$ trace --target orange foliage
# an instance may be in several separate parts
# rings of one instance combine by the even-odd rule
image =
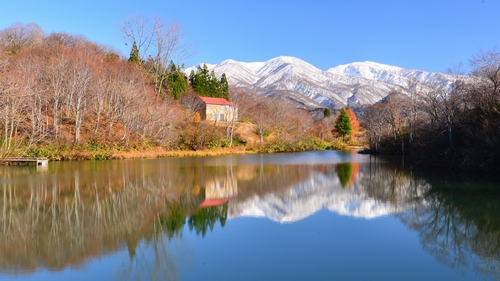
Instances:
[[[359,172],[359,164],[360,163],[354,162],[351,163],[352,167],[352,171],[348,182],[348,185],[351,189],[352,188],[356,180],[357,176]]]
[[[351,108],[347,108],[347,113],[351,122],[352,128],[352,140],[356,140],[357,133],[359,132],[359,123],[354,112]]]

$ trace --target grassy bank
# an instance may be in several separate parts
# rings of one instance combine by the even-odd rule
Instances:
[[[206,156],[235,155],[256,153],[256,150],[248,150],[244,147],[235,147],[219,148],[196,150],[170,150],[160,146],[138,145],[126,148],[118,145],[106,146],[108,145],[86,146],[73,146],[62,144],[52,144],[48,145],[38,145],[29,149],[23,156],[30,157],[46,157],[52,161],[90,160],[132,159],[143,158],[183,157]]]
[[[22,156],[29,157],[45,157],[52,161],[93,160],[127,159],[148,158],[181,157],[213,156],[265,153],[298,152],[302,151],[325,150],[345,150],[353,147],[338,140],[330,141],[325,141],[318,138],[311,137],[298,141],[293,141],[275,140],[269,141],[262,145],[253,145],[225,147],[206,148],[197,150],[175,149],[170,149],[160,146],[144,143],[139,143],[126,147],[115,144],[101,144],[89,142],[84,145],[54,144],[41,144],[30,147]],[[21,156],[21,149],[13,155]]]
[[[345,150],[357,147],[356,142],[344,143],[341,138],[325,139],[306,134],[296,135],[287,134],[279,137],[273,132],[266,136],[261,144],[254,124],[246,123],[238,123],[235,129],[232,145],[227,141],[226,130],[225,126],[214,126],[210,123],[203,122],[190,127],[177,141],[167,146],[155,142],[137,141],[126,144],[99,140],[89,140],[81,144],[71,144],[67,142],[41,143],[26,147],[21,144],[17,149],[8,153],[0,151],[1,156],[45,157],[52,161],[91,160],[127,159],[142,158],[185,157],[232,155],[246,154],[293,152],[321,150]]]

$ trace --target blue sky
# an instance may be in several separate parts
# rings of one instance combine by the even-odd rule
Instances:
[[[182,26],[185,37],[194,43],[196,53],[185,61],[186,66],[202,63],[219,63],[227,58],[247,62],[264,61],[282,55],[298,57],[324,70],[342,64],[360,61],[371,61],[413,69],[432,71],[443,71],[457,63],[463,63],[466,67],[472,55],[482,50],[488,51],[500,45],[500,0],[423,0],[419,1],[397,0],[256,0],[249,1],[237,0],[193,0],[189,1],[155,0],[88,0],[84,1],[62,0],[17,0],[0,3],[0,30],[17,22],[38,24],[46,33],[59,32],[82,35],[95,42],[115,47],[128,57],[130,50],[119,38],[118,26],[123,19],[132,14],[146,16],[159,15],[166,21],[177,21]]]

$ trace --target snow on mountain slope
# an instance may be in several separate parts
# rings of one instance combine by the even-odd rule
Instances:
[[[259,64],[248,64],[242,63],[232,60],[225,60],[216,66],[217,70],[217,74],[221,75],[222,73],[226,73],[228,78],[228,82],[232,85],[253,85],[258,81],[259,77],[255,75],[255,69],[259,67]]]
[[[256,195],[243,201],[232,200],[229,204],[229,218],[244,217],[259,217],[282,223],[291,223],[304,219],[321,210],[328,210],[337,214],[359,218],[370,219],[382,216],[400,213],[412,207],[416,202],[403,190],[391,190],[390,177],[380,179],[387,182],[387,194],[391,194],[390,201],[372,197],[373,193],[369,191],[370,187],[361,185],[368,181],[358,180],[356,184],[350,188],[344,188],[335,174],[327,175],[318,173],[312,174],[309,179],[288,188],[286,192],[276,194]],[[421,194],[428,186],[424,184],[417,187]],[[369,177],[367,173],[361,172],[358,178]],[[409,179],[406,183],[401,181],[402,186],[411,186]]]
[[[257,62],[249,63],[227,60],[215,65],[206,65],[219,76],[225,72],[230,85],[243,88],[264,95],[277,95],[281,92],[287,92],[286,97],[294,100],[305,99],[310,101],[309,107],[328,107],[337,109],[347,106],[355,107],[366,104],[373,104],[383,99],[393,89],[403,90],[411,82],[415,82],[422,88],[427,87],[431,83],[443,79],[451,81],[451,77],[443,73],[429,72],[418,70],[409,70],[398,67],[371,62],[358,62],[337,66],[324,71],[298,58],[286,56],[281,56],[265,62]],[[186,70],[187,74],[196,67],[192,67]]]
[[[409,70],[394,66],[386,65],[367,61],[365,62],[357,62],[338,66],[327,70],[328,72],[339,75],[343,75],[351,77],[361,77],[372,80],[385,82],[402,86],[406,86],[410,80],[415,80],[421,83],[430,83],[435,81],[440,78],[449,78],[443,73],[428,72],[417,70]]]

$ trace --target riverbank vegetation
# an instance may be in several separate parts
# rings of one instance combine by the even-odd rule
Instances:
[[[122,55],[115,49],[92,42],[82,36],[63,33],[46,34],[37,24],[15,24],[0,31],[0,156],[30,156],[47,157],[52,160],[95,159],[109,159],[125,157],[132,155],[151,155],[152,151],[160,151],[156,156],[175,155],[176,151],[200,151],[233,147],[239,147],[239,151],[256,152],[277,152],[310,150],[331,148],[340,149],[345,148],[348,142],[353,143],[353,139],[343,141],[336,136],[334,114],[316,120],[305,110],[296,108],[285,102],[252,93],[229,88],[226,76],[217,77],[205,67],[200,67],[187,78],[183,71],[182,59],[191,53],[190,45],[184,43],[182,31],[177,23],[168,24],[157,18],[149,20],[141,17],[132,17],[124,20],[120,28],[125,40],[132,48],[128,57]],[[212,122],[200,120],[197,96],[201,92],[206,96],[227,98],[238,107],[238,119],[225,122]]]
[[[498,160],[500,156],[500,50],[495,49],[491,51],[482,51],[470,58],[471,72],[467,74],[457,71],[450,72],[453,81],[438,81],[428,89],[422,89],[415,83],[411,83],[405,88],[393,90],[384,101],[365,108],[362,118],[362,125],[367,131],[367,137],[369,141],[370,152],[386,154],[401,154],[409,156],[412,164],[423,164],[438,167],[488,172],[499,171]]]

